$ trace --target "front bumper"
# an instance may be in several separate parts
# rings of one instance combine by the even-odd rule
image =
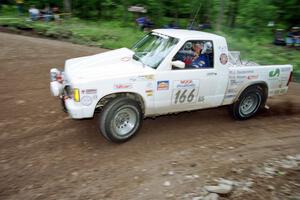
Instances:
[[[81,102],[76,102],[71,98],[71,94],[72,92],[70,86],[66,85],[65,84],[54,79],[53,74],[55,73],[51,72],[55,70],[51,69],[50,74],[51,76],[50,89],[52,96],[56,96],[60,97],[62,106],[64,111],[68,113],[70,117],[76,119],[89,118],[93,117],[94,113],[94,105],[86,106],[82,105]]]
[[[76,102],[72,99],[67,97],[68,96],[60,96],[61,99],[63,110],[68,113],[71,118],[76,119],[90,118],[93,117],[94,113],[94,107],[92,106],[82,106],[80,102]]]
[[[65,107],[68,113],[71,118],[76,119],[88,118],[93,117],[93,112],[90,111],[92,110],[88,108],[90,107],[85,107],[75,104],[80,104],[76,102],[75,102],[71,99],[65,99],[64,102]]]
[[[63,90],[64,88],[63,84],[58,82],[59,81],[53,81],[51,82],[50,83],[50,89],[52,96],[59,96],[63,94]]]
[[[52,96],[58,96],[62,95],[64,87],[63,82],[64,76],[64,72],[61,71],[55,68],[52,68],[50,71],[50,89]]]

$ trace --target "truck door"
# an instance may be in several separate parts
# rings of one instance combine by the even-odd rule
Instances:
[[[221,105],[224,98],[225,91],[227,87],[228,78],[227,57],[227,47],[225,42],[226,51],[222,52],[221,48],[216,49],[212,40],[190,40],[185,43],[175,55],[172,59],[172,61],[180,60],[185,63],[185,69],[180,69],[172,66],[170,70],[162,71],[158,72],[156,77],[157,79],[155,97],[155,105],[157,112],[161,112],[163,113],[214,107]]]

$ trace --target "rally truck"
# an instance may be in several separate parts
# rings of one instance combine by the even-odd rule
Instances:
[[[268,65],[262,66],[250,61],[241,60],[238,52],[229,52],[225,37],[213,34],[191,30],[157,29],[146,35],[131,48],[122,48],[101,53],[95,55],[70,59],[65,62],[64,72],[55,67],[50,70],[51,81],[50,86],[52,95],[60,97],[63,106],[71,118],[75,119],[92,118],[97,116],[99,130],[107,140],[119,143],[124,142],[136,135],[142,124],[143,119],[147,117],[153,117],[161,115],[216,107],[228,105],[234,118],[238,120],[245,120],[255,115],[265,104],[268,97],[283,94],[287,92],[292,73],[292,65]]]

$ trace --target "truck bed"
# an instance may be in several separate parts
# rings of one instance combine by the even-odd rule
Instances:
[[[223,105],[227,105],[232,103],[240,94],[245,88],[253,84],[258,83],[266,83],[268,87],[268,96],[271,96],[283,94],[287,92],[289,79],[292,71],[292,65],[260,65],[254,62],[249,61],[247,62],[241,60],[239,56],[239,52],[230,52],[229,67],[229,79],[223,103]]]

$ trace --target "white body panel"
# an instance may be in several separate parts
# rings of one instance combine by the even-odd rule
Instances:
[[[153,30],[158,33],[178,38],[179,42],[165,58],[160,64],[157,69],[153,69],[131,58],[134,52],[127,48],[123,48],[95,55],[67,60],[65,64],[64,78],[64,82],[61,84],[54,80],[50,84],[52,95],[57,96],[61,95],[63,89],[66,85],[80,90],[80,101],[76,102],[70,98],[65,100],[65,104],[68,111],[72,118],[86,118],[93,117],[98,102],[105,96],[116,93],[133,93],[141,96],[145,106],[145,110],[144,117],[182,111],[199,109],[231,104],[247,86],[256,83],[267,83],[269,96],[286,93],[288,88],[287,83],[292,69],[292,65],[249,66],[231,66],[228,62],[221,64],[221,56],[228,56],[228,51],[226,41],[223,37],[212,34],[194,31],[180,30],[164,30]],[[181,47],[187,40],[212,40],[214,47],[214,68],[173,70],[171,64],[172,58]]]
[[[226,66],[221,64],[219,58],[222,53],[228,54],[227,44],[223,37],[210,37],[210,34],[202,36],[200,34],[196,36],[194,35],[187,36],[184,40],[181,40],[177,46],[166,58],[156,73],[156,81],[169,81],[169,90],[160,90],[156,84],[155,103],[156,113],[160,114],[163,113],[175,112],[205,108],[220,106],[223,100],[227,86],[228,80],[228,70]],[[189,69],[177,70],[172,70],[171,61],[172,59],[182,46],[187,40],[211,40],[215,46],[214,55],[214,68]],[[179,94],[182,95],[185,91],[187,97],[181,101],[175,99]],[[188,95],[190,95],[191,99],[188,99]]]

